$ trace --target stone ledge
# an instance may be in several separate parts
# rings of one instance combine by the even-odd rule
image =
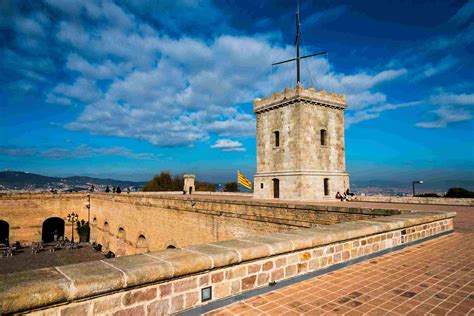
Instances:
[[[419,212],[338,224],[283,233],[272,234],[264,237],[247,237],[240,240],[233,240],[193,246],[182,249],[171,249],[139,255],[64,266],[23,272],[4,275],[0,275],[0,313],[14,313],[52,305],[85,299],[136,287],[140,287],[159,282],[170,281],[179,277],[190,276],[221,267],[228,268],[239,263],[261,260],[279,255],[286,254],[321,246],[348,241],[373,235],[430,223],[454,217],[455,212]]]

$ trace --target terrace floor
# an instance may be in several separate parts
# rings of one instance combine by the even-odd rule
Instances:
[[[11,257],[7,257],[0,255],[0,274],[4,274],[42,268],[66,265],[69,264],[106,259],[103,253],[95,251],[91,245],[86,243],[81,243],[78,249],[61,249],[51,253],[46,250],[41,251],[35,254],[31,254],[31,247],[26,247],[18,250],[16,254]]]
[[[299,283],[229,305],[209,313],[207,315],[338,315],[359,315],[363,314],[378,315],[474,315],[474,207],[411,205],[355,202],[357,206],[410,208],[421,210],[431,209],[456,211],[458,215],[455,221],[455,233],[404,249]]]

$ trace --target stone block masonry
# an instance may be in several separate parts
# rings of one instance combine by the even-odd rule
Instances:
[[[254,112],[256,116],[257,170],[255,177],[254,192],[255,198],[264,199],[280,198],[286,200],[333,200],[337,191],[342,192],[349,188],[349,176],[346,172],[345,159],[344,124],[344,111],[346,107],[346,100],[344,95],[329,94],[324,91],[317,91],[313,88],[306,89],[299,83],[295,89],[286,89],[281,93],[275,93],[270,97],[263,99],[254,99]]]
[[[248,199],[236,199],[223,195],[218,198],[203,195],[193,196],[178,194],[164,194],[154,193],[113,194],[95,193],[90,196],[91,241],[100,243],[105,251],[110,250],[119,255],[127,255],[150,251],[162,250],[170,246],[179,247],[238,238],[253,235],[261,235],[320,225],[399,214],[398,210],[320,206],[312,205],[297,205],[286,202],[265,202]],[[11,242],[19,241],[25,245],[41,240],[44,220],[53,217],[61,219],[65,222],[65,236],[71,239],[71,226],[67,221],[66,216],[70,211],[79,212],[80,218],[87,220],[89,214],[86,207],[87,199],[85,193],[64,194],[52,194],[0,194],[0,218],[9,224],[9,238]]]
[[[452,231],[454,212],[424,212],[390,216],[271,234],[266,236],[256,236],[192,246],[106,260],[31,271],[0,276],[0,313],[4,314],[20,312],[42,315],[92,314],[135,315],[153,315],[174,313],[191,309],[254,289],[268,286],[268,282],[284,280],[354,259],[381,252],[401,245]],[[201,299],[201,289],[212,287],[212,300],[204,303]]]

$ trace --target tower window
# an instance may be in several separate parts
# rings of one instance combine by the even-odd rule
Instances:
[[[275,131],[274,134],[274,141],[275,147],[279,147],[280,143],[279,131]]]
[[[262,182],[261,184],[261,189],[265,188],[264,187],[264,184]]]
[[[326,178],[324,180],[324,195],[327,196],[329,195],[329,180],[330,179]]]
[[[325,129],[321,129],[320,132],[320,140],[321,146],[323,146],[327,145],[327,131]]]

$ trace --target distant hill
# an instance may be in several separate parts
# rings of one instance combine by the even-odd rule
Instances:
[[[88,188],[92,185],[97,186],[119,186],[123,188],[130,187],[141,188],[144,184],[144,182],[125,181],[112,179],[104,179],[80,176],[64,177],[50,177],[32,173],[17,171],[2,171],[0,174],[0,188],[6,190],[10,189],[21,190],[44,189],[52,189],[76,191]]]

